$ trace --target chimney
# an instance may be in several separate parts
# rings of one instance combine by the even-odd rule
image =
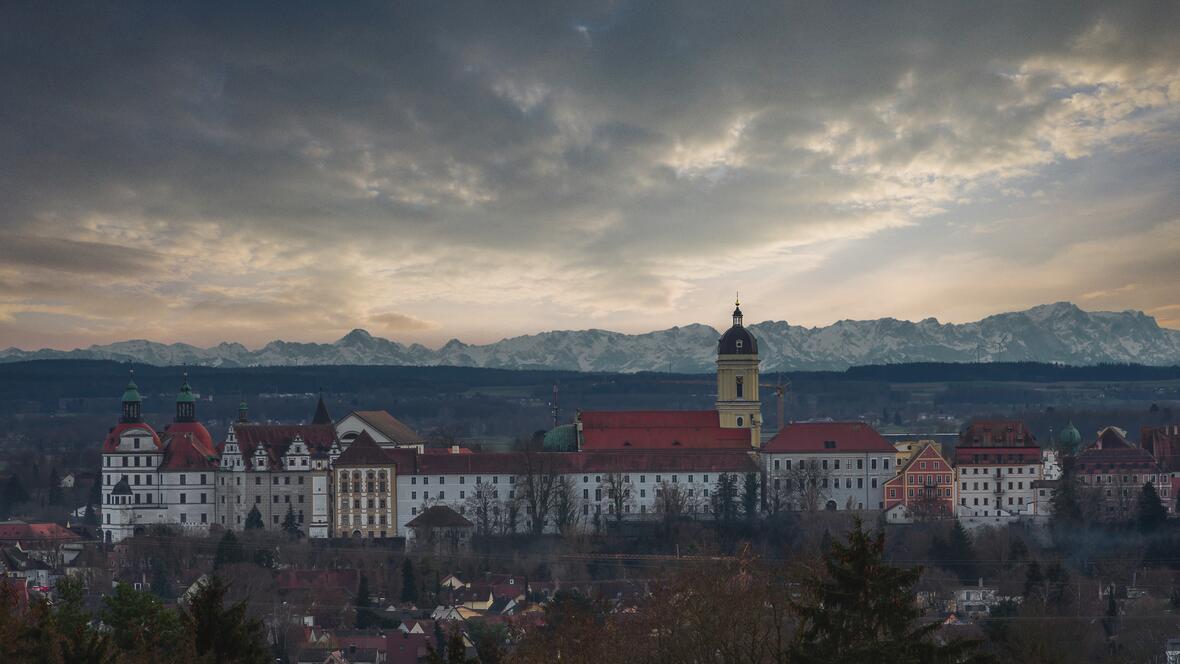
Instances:
[[[983,587],[983,578],[981,577],[979,577],[978,582],[978,587],[981,588]]]
[[[451,446],[451,453],[454,454],[459,454],[460,452],[460,446],[456,444]]]

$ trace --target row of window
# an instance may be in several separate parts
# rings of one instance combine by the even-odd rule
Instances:
[[[890,457],[882,458],[869,458],[869,464],[870,470],[877,470],[879,461],[882,469],[887,471],[890,467]],[[829,466],[829,459],[819,459],[821,469],[828,469],[841,470],[842,459],[837,458],[831,460],[831,466]],[[792,459],[773,459],[773,470],[792,470]],[[815,468],[816,459],[799,459],[795,468],[803,468],[805,463],[810,463]],[[855,463],[855,469],[860,470],[864,469],[865,458],[856,458]],[[848,460],[847,469],[852,469],[852,460]]]

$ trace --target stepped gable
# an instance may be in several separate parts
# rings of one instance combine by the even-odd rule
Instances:
[[[257,445],[264,445],[272,464],[277,464],[296,435],[301,435],[311,453],[321,452],[326,453],[336,439],[336,432],[332,425],[321,425],[245,424],[239,423],[234,425],[234,430],[243,458],[251,458]]]
[[[835,453],[879,453],[896,454],[896,449],[871,426],[861,422],[801,422],[788,425],[763,446],[762,451],[768,453],[814,453],[818,452]]]
[[[583,411],[579,415],[583,451],[673,450],[682,449],[748,449],[750,445],[750,429],[720,427],[719,413],[714,410],[697,411]]]
[[[379,446],[367,431],[362,431],[336,461],[335,466],[366,466],[389,465],[394,463],[393,459]]]
[[[416,433],[408,426],[383,409],[376,411],[354,411],[353,414],[377,430],[396,443],[402,445],[416,444],[425,442],[423,437]]]
[[[144,432],[150,436],[152,443],[157,450],[162,449],[163,444],[157,432],[151,427],[145,423],[139,422],[121,422],[110,429],[103,443],[102,452],[107,453],[116,452],[120,438],[125,432],[133,430],[139,430]]]

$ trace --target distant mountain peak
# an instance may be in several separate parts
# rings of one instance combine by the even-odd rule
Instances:
[[[1135,363],[1154,365],[1180,364],[1180,331],[1158,327],[1155,319],[1139,311],[1087,312],[1070,302],[1056,302],[1020,311],[993,315],[976,322],[953,324],[926,317],[917,323],[893,318],[870,320],[843,319],[825,327],[796,326],[784,321],[766,321],[748,326],[758,339],[764,372],[795,370],[840,370],[856,365],[913,362],[1038,361],[1070,364]],[[160,365],[244,366],[337,365],[436,365],[618,372],[657,371],[705,373],[714,371],[717,330],[700,322],[641,334],[626,334],[599,329],[554,331],[508,338],[489,344],[471,345],[454,338],[435,350],[416,343],[407,347],[356,328],[334,343],[305,343],[274,340],[253,351],[234,341],[204,349],[183,343],[162,344],[140,339],[68,351],[48,349],[29,351],[12,348],[0,351],[0,363],[37,359],[103,359]]]

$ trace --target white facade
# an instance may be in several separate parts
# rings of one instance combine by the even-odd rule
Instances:
[[[1033,483],[1043,479],[1041,464],[1035,463],[1019,464],[993,464],[981,463],[960,465],[955,467],[958,495],[957,516],[962,517],[976,517],[999,518],[1005,521],[1033,515],[1036,510],[1036,490]]]
[[[798,482],[815,480],[817,490],[817,508],[832,510],[878,510],[884,508],[884,483],[895,475],[895,454],[890,452],[820,452],[762,453],[763,468],[767,478],[767,496],[774,497],[776,491],[787,509],[802,509]]]

